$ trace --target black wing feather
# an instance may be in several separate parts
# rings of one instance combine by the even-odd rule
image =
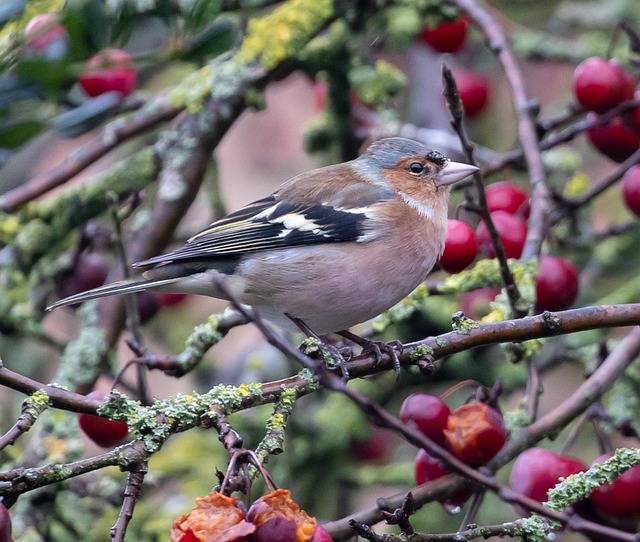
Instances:
[[[272,195],[252,203],[216,222],[194,236],[182,247],[173,252],[136,263],[134,267],[144,267],[179,260],[241,254],[288,247],[324,243],[356,241],[365,233],[366,214],[358,210],[350,211],[323,204],[305,205],[297,205],[287,201],[278,201],[277,196]]]

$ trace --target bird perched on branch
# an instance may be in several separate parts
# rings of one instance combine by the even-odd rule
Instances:
[[[218,286],[222,277],[228,289],[238,300],[254,307],[261,316],[279,325],[288,318],[305,324],[317,334],[341,331],[376,316],[401,300],[425,279],[443,251],[447,229],[447,213],[450,185],[477,170],[475,166],[452,162],[440,153],[412,140],[400,138],[387,138],[375,142],[357,159],[300,174],[286,182],[272,194],[247,205],[212,224],[194,236],[180,249],[133,264],[143,271],[138,275],[57,301],[49,309],[110,295],[130,293],[148,289],[179,293],[195,293],[224,299],[230,297]]]

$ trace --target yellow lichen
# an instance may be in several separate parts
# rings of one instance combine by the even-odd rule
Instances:
[[[15,237],[20,230],[21,225],[18,217],[14,215],[4,215],[0,221],[0,240],[5,243],[9,244]]]
[[[211,65],[207,65],[202,68],[191,73],[183,80],[181,84],[174,88],[169,95],[169,99],[172,105],[176,107],[186,106],[191,113],[196,113],[200,111],[202,107],[202,100],[211,93],[213,74]]]
[[[286,59],[294,55],[320,30],[332,13],[332,0],[290,0],[265,17],[249,21],[249,31],[236,57],[237,61],[241,64],[247,64],[257,61],[267,69],[272,69]]]
[[[582,172],[578,172],[567,182],[564,188],[563,192],[563,196],[569,198],[578,196],[582,194],[588,190],[590,186],[589,177],[586,173]]]

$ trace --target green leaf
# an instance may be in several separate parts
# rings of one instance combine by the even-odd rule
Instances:
[[[87,39],[91,47],[98,51],[106,47],[110,43],[111,31],[111,22],[104,9],[104,2],[101,0],[88,0],[85,4],[82,10],[83,20]]]
[[[219,14],[221,10],[220,0],[197,0],[194,5],[190,13],[185,14],[185,21],[188,26],[193,29],[197,29],[211,21],[213,21]]]
[[[57,61],[52,61],[36,59],[22,60],[17,67],[17,73],[22,77],[37,83],[45,90],[56,94],[63,87],[75,79],[76,75],[68,59],[64,58]]]
[[[211,58],[227,51],[234,46],[236,39],[236,26],[231,20],[221,20],[214,23],[200,34],[194,38],[187,50],[178,55],[182,60],[195,61],[201,60],[206,57]]]
[[[11,149],[17,148],[22,145],[41,132],[45,127],[45,125],[36,121],[26,121],[23,122],[5,125],[0,124],[0,147]]]

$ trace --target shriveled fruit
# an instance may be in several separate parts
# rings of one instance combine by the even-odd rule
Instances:
[[[459,459],[470,465],[476,466],[485,464],[493,458],[506,442],[507,432],[502,415],[495,409],[483,403],[472,403],[460,407],[451,412],[448,419],[447,428],[444,432],[448,446],[453,454]]]

